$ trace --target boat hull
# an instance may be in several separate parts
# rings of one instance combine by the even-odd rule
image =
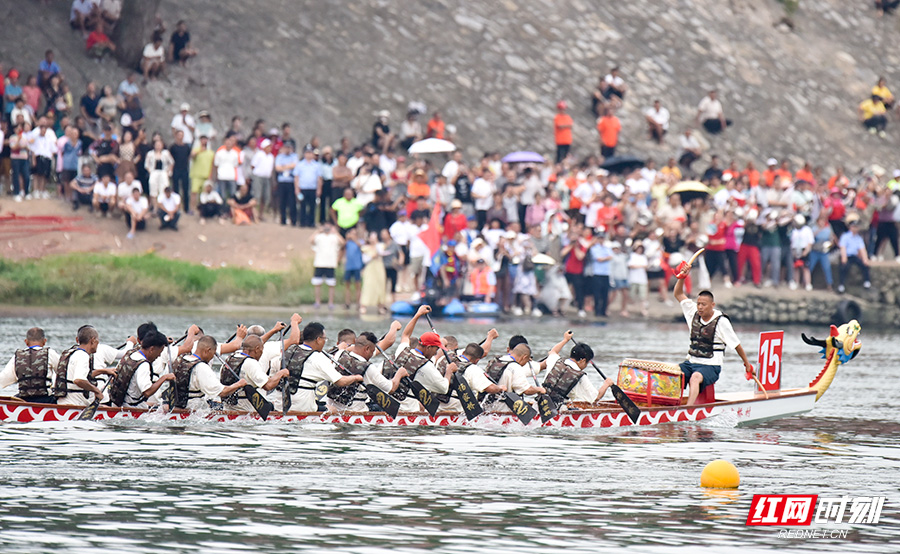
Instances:
[[[692,406],[644,407],[638,421],[633,423],[615,403],[606,403],[596,408],[565,411],[544,423],[537,417],[527,427],[581,428],[641,426],[701,421],[715,417],[726,418],[735,425],[751,425],[773,419],[801,414],[809,411],[814,407],[816,392],[807,388],[770,392],[767,399],[760,393],[733,393],[719,395],[715,403]],[[427,413],[401,413],[393,419],[386,414],[377,412],[315,413],[289,412],[285,415],[273,411],[268,420],[301,423],[316,423],[407,426],[501,426],[522,427],[521,422],[510,413],[488,412],[469,422],[462,413],[440,413],[430,417]],[[0,421],[23,423],[71,421],[77,419],[84,407],[26,403],[3,396],[0,400]],[[176,410],[167,414],[141,409],[99,407],[94,420],[109,420],[147,418],[176,421],[192,417],[215,421],[251,420],[260,419],[256,413],[212,411],[195,413],[184,410]]]

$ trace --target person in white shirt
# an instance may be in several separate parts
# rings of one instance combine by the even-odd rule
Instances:
[[[487,225],[487,214],[493,205],[493,198],[496,191],[493,173],[488,170],[484,170],[479,167],[473,168],[473,173],[477,176],[472,185],[471,194],[474,202],[474,206],[477,224],[476,229],[480,232]]]
[[[86,325],[78,329],[76,340],[77,344],[61,353],[59,361],[58,370],[60,377],[65,370],[65,384],[57,382],[58,395],[64,392],[67,394],[58,399],[57,404],[63,405],[86,406],[91,402],[91,394],[98,400],[103,401],[103,391],[97,387],[97,376],[101,374],[112,374],[116,370],[100,369],[94,369],[92,357],[96,351],[99,344],[99,333],[92,326]]]
[[[678,164],[688,170],[691,170],[691,166],[702,154],[702,148],[700,143],[697,138],[693,136],[693,132],[691,128],[687,128],[679,138],[679,145],[681,149],[681,153],[678,160]]]
[[[302,344],[285,349],[286,364],[288,375],[288,384],[291,395],[292,410],[303,412],[313,412],[325,410],[324,404],[320,407],[316,400],[316,385],[322,381],[329,381],[332,387],[346,387],[363,381],[363,375],[342,375],[335,369],[334,364],[323,352],[327,340],[323,324],[316,322],[312,322],[304,327],[301,336]],[[282,407],[281,394],[274,394],[269,396],[277,411]]]
[[[334,291],[336,284],[335,271],[339,263],[341,250],[346,243],[331,223],[324,223],[312,238],[312,248],[315,253],[313,263],[314,273],[310,283],[314,285],[316,307],[320,306],[321,298],[321,286],[324,282],[328,287],[328,299],[329,309],[333,309],[334,301]]]
[[[117,187],[117,205],[118,209],[125,213],[127,208],[126,205],[128,200],[131,198],[133,189],[138,188],[142,193],[142,186],[140,182],[135,180],[134,174],[130,171],[126,171],[124,177]]]
[[[535,385],[531,371],[539,372],[541,366],[536,362],[532,362],[532,351],[525,338],[520,335],[513,335],[508,344],[507,353],[496,357],[487,364],[485,372],[487,376],[505,390],[521,395],[543,394],[547,391],[542,387]]]
[[[92,203],[95,210],[98,209],[101,211],[103,217],[108,217],[110,209],[115,209],[116,205],[117,192],[117,188],[115,184],[111,182],[110,175],[104,174],[99,182],[94,185]]]
[[[644,254],[644,247],[641,241],[637,241],[633,247],[628,259],[628,280],[631,297],[640,300],[641,304],[641,312],[644,318],[648,316],[648,280],[647,269],[649,265],[649,260]]]
[[[205,224],[207,219],[219,217],[222,213],[224,202],[221,196],[213,187],[212,183],[207,182],[199,196],[198,210],[200,215],[200,223]]]
[[[708,95],[700,101],[696,118],[698,124],[702,124],[705,129],[711,134],[717,134],[724,131],[732,122],[725,117],[723,107],[721,103],[718,99],[716,90],[711,90]]]
[[[16,351],[14,355],[0,373],[0,389],[13,385],[18,383],[18,390],[15,396],[26,402],[41,403],[56,403],[57,400],[54,391],[57,378],[57,371],[60,355],[52,349],[46,347],[46,339],[43,329],[36,326],[27,331],[25,338],[25,348]]]
[[[412,343],[412,333],[419,318],[432,310],[430,306],[422,305],[405,328],[395,355],[394,363],[397,368],[405,368],[412,380],[416,381],[432,394],[446,395],[449,391],[450,380],[457,367],[454,363],[448,364],[443,373],[438,370],[435,364],[435,355],[442,346],[441,338],[437,333],[427,332],[421,335],[413,347]],[[398,401],[403,397],[401,401],[401,411],[422,411],[415,394],[411,389],[404,386],[401,394],[398,394]],[[386,377],[393,378],[395,374],[389,373]]]
[[[38,119],[38,126],[28,133],[29,148],[35,156],[32,177],[34,186],[32,193],[35,198],[49,198],[49,193],[45,188],[51,175],[52,161],[58,149],[57,142],[57,136],[50,126],[47,116]]]
[[[390,380],[384,376],[379,365],[370,363],[372,356],[377,352],[376,343],[382,351],[393,344],[396,333],[400,327],[400,323],[396,321],[392,323],[390,332],[380,342],[371,331],[360,333],[356,338],[354,344],[345,350],[337,354],[336,360],[341,367],[337,368],[342,375],[362,375],[363,379],[362,383],[354,383],[347,387],[332,387],[328,394],[328,405],[340,411],[364,412],[369,410],[368,404],[370,399],[365,387],[372,384],[379,390],[389,394],[394,392],[399,386],[402,379],[408,375],[405,369],[398,370]]]
[[[146,197],[142,196],[140,187],[133,187],[131,196],[125,203],[125,221],[129,229],[127,236],[128,239],[133,239],[136,230],[144,230],[146,226],[146,222],[150,214],[149,203]]]
[[[295,313],[290,318],[290,332],[286,337],[281,334],[286,327],[284,323],[279,321],[267,332],[262,325],[252,325],[247,328],[247,334],[259,336],[263,343],[263,352],[259,360],[260,364],[269,376],[281,369],[282,351],[293,345],[300,344],[301,331],[299,325],[302,321],[302,317]],[[275,341],[269,340],[278,333],[279,340]]]
[[[244,379],[240,379],[228,386],[222,384],[219,377],[212,369],[209,364],[216,354],[218,347],[217,341],[213,337],[206,335],[197,340],[195,353],[185,353],[178,357],[172,365],[174,377],[175,396],[174,407],[195,411],[207,408],[209,400],[217,401],[233,394],[244,387],[248,382]]]
[[[241,350],[228,358],[221,369],[220,378],[221,383],[227,386],[235,383],[242,379],[255,388],[260,390],[262,394],[275,388],[282,378],[288,377],[288,369],[282,369],[269,376],[259,362],[263,352],[263,343],[259,336],[253,335],[246,335],[241,344]],[[243,390],[239,390],[223,400],[227,408],[251,412],[256,411]]]
[[[180,130],[184,133],[183,143],[190,145],[193,144],[196,123],[192,115],[189,114],[190,106],[187,102],[180,105],[180,112],[174,116],[170,125],[173,137],[175,136],[176,132]]]
[[[173,192],[171,186],[167,186],[162,194],[157,197],[157,214],[160,220],[160,230],[169,228],[174,231],[178,230],[177,226],[180,215],[181,196]]]
[[[546,364],[549,369],[547,376],[543,379],[543,385],[550,397],[556,404],[561,406],[566,402],[576,402],[595,403],[600,401],[610,386],[615,382],[610,378],[606,378],[599,388],[591,382],[585,370],[595,356],[592,350],[587,344],[578,343],[573,346],[568,359],[562,358],[560,354],[562,342],[555,346],[550,352],[546,360]]]
[[[658,144],[662,145],[664,140],[664,136],[667,132],[669,127],[670,113],[666,108],[662,107],[659,100],[654,100],[653,106],[645,111],[645,118],[647,122],[651,140],[656,140]]]
[[[224,144],[217,149],[214,156],[212,175],[214,175],[217,183],[216,188],[220,195],[225,199],[230,198],[235,194],[238,177],[238,169],[242,164],[242,152],[236,145],[236,138],[230,131],[226,136]]]
[[[146,333],[141,342],[141,348],[124,357],[119,363],[115,371],[115,375],[109,385],[109,401],[111,405],[119,407],[144,408],[150,407],[147,402],[160,388],[165,383],[175,379],[175,375],[171,373],[166,373],[157,377],[152,364],[168,346],[168,338],[160,332],[151,330]]]
[[[152,42],[148,43],[144,48],[142,53],[141,70],[144,77],[144,82],[154,79],[164,72],[166,67],[165,58],[165,51],[161,34],[157,32],[152,38]]]
[[[462,162],[463,160],[461,151],[455,151],[451,159],[444,165],[440,174],[444,176],[449,182],[454,182],[454,179],[459,171]]]
[[[716,309],[713,294],[707,290],[700,291],[695,303],[683,293],[684,279],[691,272],[691,266],[684,262],[678,267],[676,275],[677,279],[673,292],[676,299],[680,304],[686,321],[691,332],[691,340],[688,359],[680,364],[686,383],[691,388],[687,405],[693,405],[704,388],[718,381],[724,357],[723,352],[728,348],[734,348],[743,361],[747,379],[752,379],[755,372],[743,349],[728,317]]]
[[[466,382],[477,395],[490,394],[502,394],[506,389],[492,382],[478,364],[485,357],[485,351],[482,346],[474,343],[469,343],[461,353],[450,353],[458,367],[457,372],[461,371]],[[439,410],[457,412],[464,411],[459,398],[453,397],[441,403]],[[445,359],[441,358],[438,364],[439,370],[447,365]]]
[[[272,197],[271,193],[272,189],[271,181],[274,170],[274,162],[275,158],[272,153],[273,149],[272,142],[268,139],[264,139],[260,144],[258,149],[254,154],[250,161],[251,167],[251,192],[253,196],[257,200],[258,216],[258,221],[263,221],[263,216],[266,206],[270,206],[272,201]]]
[[[151,199],[155,199],[165,188],[169,186],[174,169],[174,160],[169,151],[165,149],[164,144],[161,138],[157,138],[154,142],[154,149],[148,152],[144,161],[145,170],[149,173],[149,194]]]
[[[806,222],[806,218],[801,214],[794,215],[793,228],[790,233],[790,243],[791,251],[795,264],[795,278],[790,281],[790,288],[793,290],[797,288],[798,283],[804,284],[807,291],[812,290],[811,279],[811,273],[809,267],[809,257],[812,247],[815,242],[815,237],[811,228]],[[796,264],[798,260],[801,265]]]

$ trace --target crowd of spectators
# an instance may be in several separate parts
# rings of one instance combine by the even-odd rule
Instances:
[[[554,119],[555,158],[544,163],[504,163],[498,151],[468,161],[460,150],[446,156],[410,156],[406,150],[423,138],[455,140],[455,129],[435,110],[423,128],[424,105],[412,101],[398,130],[392,128],[390,111],[377,111],[371,135],[358,143],[345,136],[337,146],[325,145],[315,136],[298,141],[289,123],[270,127],[262,118],[246,128],[238,115],[218,129],[211,112],[182,103],[166,131],[147,131],[141,103],[143,83],[139,72],[130,70],[116,88],[89,83],[77,105],[50,50],[36,71],[21,86],[19,70],[10,68],[4,81],[0,179],[9,180],[15,201],[49,197],[53,190],[75,210],[84,208],[100,217],[122,217],[129,239],[155,219],[160,229],[178,230],[180,217],[242,225],[266,221],[317,229],[313,241],[317,303],[324,283],[329,289],[328,303],[333,305],[338,273],[345,280],[344,304],[385,311],[395,292],[426,291],[445,300],[453,297],[497,303],[503,311],[518,314],[559,314],[571,308],[582,316],[646,314],[652,297],[666,303],[674,266],[701,247],[707,250],[692,278],[704,287],[720,278],[725,286],[813,288],[814,275],[823,288],[833,288],[832,261],[839,265],[837,290],[842,293],[854,265],[865,288],[870,285],[869,261],[890,255],[900,261],[898,243],[900,169],[889,179],[877,165],[851,175],[806,164],[794,171],[790,160],[769,159],[761,172],[752,161],[722,163],[713,154],[703,170],[693,168],[707,154],[691,127],[682,130],[671,155],[658,169],[654,161],[607,170],[602,166],[615,156],[622,125],[615,113],[628,99],[628,86],[617,67],[601,79],[590,101],[597,118],[598,153],[577,158],[572,148],[573,121],[563,100]],[[165,52],[160,22],[144,52],[140,69],[145,80],[164,74],[166,62],[183,64],[195,54],[185,22],[178,23]],[[85,32],[106,32],[117,23],[101,2],[86,0],[73,4],[73,26]],[[695,125],[712,138],[732,125],[713,89],[698,104]],[[665,146],[670,115],[659,99],[642,112],[649,140]],[[438,206],[440,246],[435,256],[424,235]],[[880,80],[871,100],[885,108],[894,100]],[[872,106],[859,107],[869,128]]]

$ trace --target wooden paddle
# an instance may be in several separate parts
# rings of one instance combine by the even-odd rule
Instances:
[[[696,260],[705,250],[705,248],[701,248],[695,252],[688,262],[685,263],[685,266],[681,266],[680,263],[678,267],[682,269],[676,273],[676,277],[682,274],[682,272],[691,267]]]
[[[382,390],[373,384],[363,385],[366,392],[372,401],[376,403],[383,411],[389,415],[391,419],[396,418],[400,408],[400,402],[390,394]],[[335,358],[326,353],[324,354],[340,369],[349,374],[348,370],[341,365]],[[384,353],[376,343],[375,346],[383,355]]]
[[[558,415],[558,407],[552,399],[549,394],[537,394],[538,404],[538,413],[540,414],[542,422],[545,423],[557,415]],[[533,377],[536,386],[540,386],[537,379],[536,374],[530,363],[529,364],[529,368]]]
[[[93,401],[83,409],[77,418],[78,421],[93,420],[100,403],[100,399],[95,397]],[[111,376],[100,390],[102,398],[104,392],[113,379]]]
[[[261,418],[266,421],[268,415],[274,408],[273,404],[266,399],[257,389],[248,383],[243,388],[245,395]],[[235,379],[240,380],[240,376],[217,354],[214,354],[215,358],[233,375]]]
[[[289,388],[289,379],[285,377],[281,379],[280,384],[282,388],[282,414],[286,413],[290,410],[292,403],[292,397]],[[282,330],[280,339],[281,349],[281,360],[280,369],[284,369],[286,365],[284,343],[284,336],[290,328],[289,326]]]
[[[161,404],[160,408],[164,413],[168,413],[174,404],[175,398],[175,384],[171,382],[168,383],[166,388],[161,395],[162,404]],[[171,347],[168,343],[166,346],[167,350],[167,365],[168,373],[174,374],[174,371],[172,367],[171,356]]]
[[[624,392],[617,384],[613,383],[610,387],[617,402],[633,423],[637,423],[638,419],[640,418],[641,410]],[[591,359],[590,363],[600,375],[605,382],[606,377],[598,366]],[[577,344],[573,337],[569,338],[573,343]]]

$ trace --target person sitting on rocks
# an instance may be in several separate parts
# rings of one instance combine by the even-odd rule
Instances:
[[[886,85],[886,79],[883,77],[879,77],[876,86],[873,87],[871,94],[879,96],[882,100],[882,102],[887,110],[893,109],[895,100],[891,92]],[[900,3],[900,0],[897,2]]]
[[[702,156],[702,147],[697,138],[693,136],[693,129],[687,128],[679,139],[679,144],[682,150],[677,163],[691,173],[691,165]]]
[[[875,0],[875,7],[877,11],[878,17],[880,17],[885,14],[890,14],[894,12],[900,4],[900,0]]]
[[[99,61],[108,53],[112,56],[116,50],[116,46],[106,34],[98,28],[95,29],[87,36],[85,45],[88,56]]]
[[[115,209],[116,205],[117,189],[115,183],[112,182],[110,174],[104,174],[99,182],[96,183],[93,188],[93,194],[92,205],[94,209],[99,209],[103,217],[108,217],[111,209]]]
[[[868,129],[871,134],[877,134],[882,138],[886,137],[885,129],[887,124],[886,109],[881,97],[873,93],[871,97],[861,102],[858,108],[858,116],[864,127]]]
[[[173,63],[177,62],[184,67],[188,59],[192,58],[198,54],[197,50],[192,47],[191,42],[191,35],[184,20],[179,20],[176,25],[176,29],[170,37],[169,58]]]
[[[601,93],[604,99],[616,108],[621,107],[627,88],[624,80],[619,73],[619,66],[611,68],[610,73],[603,78],[601,86]]]
[[[725,118],[723,107],[720,100],[717,97],[717,92],[714,88],[709,94],[700,101],[696,118],[698,124],[702,124],[706,131],[712,134],[719,134],[732,124],[732,121]]]
[[[163,193],[158,196],[156,204],[157,206],[157,212],[160,222],[160,230],[169,228],[174,231],[178,230],[177,226],[180,215],[181,199],[180,195],[174,192],[171,186],[166,186]]]
[[[659,145],[663,145],[664,136],[668,130],[670,115],[668,110],[661,106],[660,100],[654,100],[653,106],[645,111],[645,115],[651,140],[656,140]]]
[[[156,78],[165,71],[165,51],[162,45],[163,39],[159,33],[155,33],[151,42],[144,46],[141,63],[141,71],[144,76],[144,82],[151,80]]]
[[[146,221],[150,215],[149,203],[146,197],[142,196],[141,188],[136,186],[132,190],[132,194],[125,204],[125,221],[129,229],[127,236],[128,239],[133,239],[136,230],[144,230],[146,226]]]

